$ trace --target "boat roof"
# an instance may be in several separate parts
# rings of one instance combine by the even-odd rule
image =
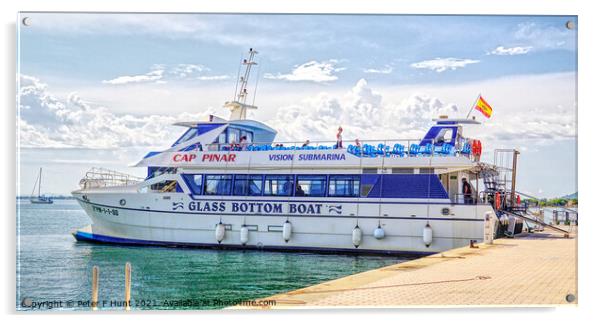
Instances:
[[[434,121],[438,124],[446,124],[450,125],[459,124],[481,124],[481,122],[477,121],[475,118],[471,119],[450,119],[446,117],[441,117],[439,118],[433,118],[432,121]]]
[[[226,120],[222,118],[216,116],[210,115],[209,120],[207,121],[197,121],[179,122],[172,124],[176,126],[181,126],[191,128],[195,128],[200,125],[215,124],[222,124],[237,125],[260,129],[268,131],[273,133],[277,133],[277,131],[266,124],[258,121],[249,119],[237,120]]]

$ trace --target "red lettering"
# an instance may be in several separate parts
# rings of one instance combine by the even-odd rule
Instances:
[[[175,154],[172,158],[173,161],[176,162],[189,162],[193,161],[196,157],[196,155],[194,154]]]
[[[236,160],[236,154],[203,154],[201,160],[203,162],[235,162]],[[196,155],[192,155],[190,161],[191,161],[197,157]]]

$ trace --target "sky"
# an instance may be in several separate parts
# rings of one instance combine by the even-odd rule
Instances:
[[[25,13],[19,19],[27,18],[27,25],[18,23],[18,105],[17,127],[20,151],[19,194],[31,194],[39,166],[44,168],[43,192],[65,195],[77,188],[79,180],[90,167],[104,167],[143,176],[145,169],[129,167],[150,151],[167,148],[185,130],[171,125],[176,121],[201,121],[210,114],[227,117],[223,102],[233,99],[240,58],[252,47],[258,51],[258,66],[249,83],[258,85],[254,103],[260,107],[248,117],[267,123],[278,131],[277,141],[332,140],[340,124],[344,129],[344,140],[420,138],[437,115],[464,118],[480,93],[494,109],[490,120],[476,112],[472,113],[483,125],[465,127],[466,136],[481,139],[485,153],[483,159],[491,162],[495,148],[517,148],[520,152],[517,187],[520,191],[540,197],[562,196],[577,191],[577,96],[577,17],[565,16],[291,15]],[[570,20],[574,28],[566,28]]]

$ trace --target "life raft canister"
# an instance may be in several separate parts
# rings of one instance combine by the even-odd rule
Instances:
[[[501,197],[500,192],[496,192],[495,197],[495,208],[496,210],[500,209],[501,203]]]
[[[472,153],[475,155],[481,155],[482,151],[482,145],[480,141],[481,140],[474,139],[472,142]]]

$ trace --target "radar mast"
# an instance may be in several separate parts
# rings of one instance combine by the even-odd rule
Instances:
[[[252,67],[257,64],[254,60],[255,55],[259,53],[251,47],[248,53],[248,58],[242,60],[241,65],[245,69],[241,77],[240,70],[235,91],[235,96],[233,101],[229,101],[224,104],[224,107],[228,108],[231,112],[230,116],[230,120],[242,120],[246,119],[247,109],[257,109],[256,106],[247,104],[248,88],[247,90],[248,83],[251,73]]]

